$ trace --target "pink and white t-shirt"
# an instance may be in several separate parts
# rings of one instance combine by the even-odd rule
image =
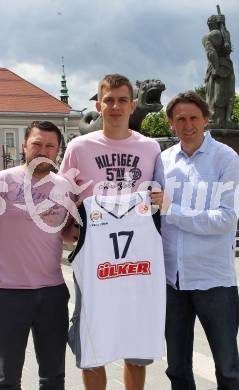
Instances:
[[[160,148],[158,144],[155,140],[144,136],[137,132],[133,131],[130,137],[120,140],[109,139],[104,135],[102,129],[82,136],[77,137],[68,144],[64,158],[60,168],[60,175],[68,176],[72,177],[72,172],[69,173],[72,168],[76,168],[75,181],[80,187],[87,183],[89,184],[82,194],[83,199],[94,194],[104,194],[110,195],[120,193],[127,193],[146,190],[148,186],[147,182],[152,180],[155,162],[160,152]]]
[[[27,184],[25,178],[25,172],[22,166],[12,168],[0,171],[0,275],[0,288],[31,289],[58,285],[64,282],[62,274],[60,262],[62,254],[62,248],[61,225],[63,225],[67,212],[65,208],[62,204],[62,199],[67,182],[64,178],[52,173],[44,178],[46,182],[42,184],[33,177],[31,182]]]

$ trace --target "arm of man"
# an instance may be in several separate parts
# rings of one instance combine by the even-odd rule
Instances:
[[[79,178],[79,169],[77,172],[78,163],[74,147],[72,147],[72,143],[70,142],[67,147],[59,170],[58,174],[66,178],[72,184],[77,182]],[[68,244],[72,244],[79,240],[80,230],[79,225],[75,219],[70,215],[67,223],[62,232],[63,241]],[[75,202],[76,206],[79,208],[81,202],[80,202],[76,193],[73,189],[70,195],[71,199]],[[75,176],[73,173],[72,169],[75,169]]]
[[[73,243],[78,241],[80,234],[80,224],[83,223],[82,220],[80,212],[82,203],[79,199],[78,201],[75,202],[75,206],[76,206],[79,213],[80,223],[79,223],[70,215],[66,224],[63,230],[62,231],[62,235],[63,241],[67,244],[73,244]]]
[[[60,168],[58,173],[62,176],[67,176],[67,172],[71,169],[73,168],[77,168],[78,164],[76,156],[74,147],[72,144],[72,142],[69,142],[65,151],[63,159],[61,163]]]
[[[199,235],[219,235],[229,231],[236,226],[238,216],[239,188],[239,156],[235,155],[232,158],[227,160],[225,163],[223,172],[218,182],[219,185],[217,193],[212,196],[210,208],[205,210],[193,210],[174,203],[172,203],[167,212],[166,219],[167,223],[176,225],[179,229]]]
[[[80,166],[81,164],[79,160],[79,157],[80,151],[74,143],[73,144],[74,138],[68,145],[65,152],[64,157],[61,164],[59,169],[58,174],[64,177],[69,181],[70,181],[75,190],[74,194],[78,193],[80,189],[76,189],[79,184],[82,178],[81,179]],[[74,183],[76,183],[75,187]]]
[[[161,156],[161,152],[157,157],[155,164],[153,176],[153,181],[159,183],[159,184],[162,190],[163,189],[165,188],[165,183],[164,170],[162,161]]]
[[[71,217],[69,217],[69,219],[67,223],[62,232],[62,236],[63,240],[66,244],[72,244],[79,240],[80,232],[79,224]]]
[[[161,153],[160,153],[157,158],[155,164],[154,172],[153,177],[153,183],[152,187],[151,196],[152,203],[157,209],[157,207],[161,210],[161,214],[166,214],[167,211],[171,203],[168,198],[166,194],[163,190],[165,186],[165,182],[164,171],[163,165],[161,157]]]

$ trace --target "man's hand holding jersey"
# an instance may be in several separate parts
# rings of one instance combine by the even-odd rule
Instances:
[[[161,215],[165,215],[167,212],[171,204],[171,202],[166,192],[161,190],[161,188],[157,187],[153,187],[150,194],[153,207],[156,208],[160,209]]]

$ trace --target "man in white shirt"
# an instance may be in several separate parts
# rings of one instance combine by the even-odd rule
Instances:
[[[209,113],[207,104],[192,90],[178,95],[169,102],[166,111],[172,128],[180,142],[162,153],[166,182],[166,188],[171,204],[162,220],[162,232],[167,282],[167,299],[166,332],[168,367],[166,372],[171,381],[172,390],[196,390],[192,368],[193,341],[195,318],[198,317],[205,331],[214,359],[218,386],[218,390],[239,390],[239,363],[237,343],[237,337],[239,317],[239,306],[236,274],[235,269],[235,237],[237,224],[236,205],[239,187],[239,157],[231,148],[213,139],[209,132],[203,133],[208,121]]]

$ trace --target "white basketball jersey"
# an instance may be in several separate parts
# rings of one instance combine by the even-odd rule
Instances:
[[[165,271],[161,236],[156,226],[161,220],[158,211],[152,218],[150,200],[146,192],[122,195],[118,198],[106,196],[93,196],[85,199],[81,208],[81,216],[83,216],[83,228],[72,262],[75,278],[82,295],[79,331],[80,337],[81,357],[80,366],[84,368],[101,366],[113,361],[124,358],[151,359],[160,359],[163,355],[165,315]]]

